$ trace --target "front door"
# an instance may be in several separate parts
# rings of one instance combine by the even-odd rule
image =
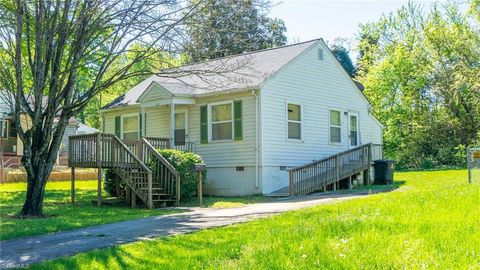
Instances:
[[[175,114],[175,126],[174,135],[175,145],[184,145],[187,140],[188,136],[187,129],[187,115],[186,111],[177,111]]]
[[[359,145],[359,131],[358,114],[354,113],[349,113],[349,146],[351,147],[355,147]]]

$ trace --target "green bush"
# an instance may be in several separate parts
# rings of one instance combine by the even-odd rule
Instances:
[[[193,153],[170,149],[158,149],[159,153],[179,172],[181,180],[180,189],[181,199],[182,201],[187,200],[197,195],[197,189],[198,177],[197,173],[191,171],[192,165],[196,163],[203,163],[202,158],[198,155]],[[203,177],[204,182],[206,178],[206,172],[204,172]],[[150,168],[153,168],[154,164],[149,164]]]
[[[115,175],[116,175],[114,171],[110,169],[107,169],[105,175],[104,188],[107,193],[111,196],[114,197],[119,197],[116,193],[115,182]],[[126,197],[125,196],[125,182],[120,179],[120,196]]]

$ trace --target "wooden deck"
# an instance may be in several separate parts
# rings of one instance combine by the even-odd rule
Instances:
[[[126,184],[127,193],[125,200],[131,202],[133,208],[136,206],[137,198],[140,198],[147,206],[150,209],[157,205],[164,206],[169,202],[174,202],[178,203],[180,198],[180,175],[172,165],[158,153],[157,148],[168,148],[167,144],[162,145],[161,142],[166,142],[167,139],[157,138],[143,138],[139,141],[129,142],[124,142],[114,135],[108,134],[97,133],[93,134],[71,136],[69,139],[69,165],[72,169],[72,203],[75,199],[73,190],[75,181],[74,173],[76,167],[87,168],[97,168],[99,171],[98,195],[97,202],[100,206],[102,202],[102,194],[101,173],[102,169],[112,169],[117,178],[116,181],[117,191],[119,191],[119,183],[122,179]],[[155,148],[150,141],[158,145]]]

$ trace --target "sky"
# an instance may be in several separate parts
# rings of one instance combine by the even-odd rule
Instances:
[[[386,0],[382,1],[376,0],[342,0],[338,1],[326,0],[272,0],[273,6],[270,16],[279,18],[284,20],[287,28],[287,35],[289,43],[311,40],[311,39],[322,38],[326,41],[332,41],[337,37],[350,38],[354,38],[359,28],[359,23],[363,23],[375,21],[381,17],[383,13],[387,14],[396,10],[402,6],[408,3],[408,1],[398,0]],[[431,5],[433,1],[421,1],[427,8]]]

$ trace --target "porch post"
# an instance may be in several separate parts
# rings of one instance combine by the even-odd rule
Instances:
[[[170,113],[170,129],[171,133],[170,137],[171,143],[170,141],[170,146],[173,150],[175,147],[175,143],[174,139],[175,131],[175,105],[172,100],[172,102],[170,108],[171,108]]]
[[[145,109],[143,106],[141,109],[142,120],[142,124],[141,122],[142,126],[141,135],[140,137],[146,137],[146,124]]]

